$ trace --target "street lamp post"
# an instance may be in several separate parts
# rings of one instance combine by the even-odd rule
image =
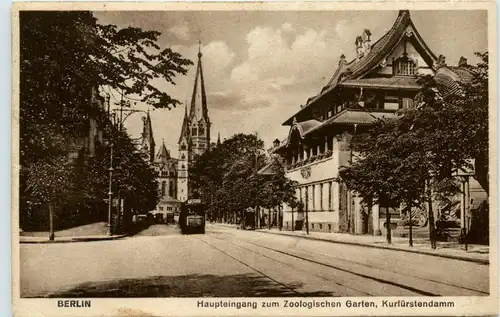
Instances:
[[[110,166],[108,170],[109,170],[109,182],[108,203],[108,228],[107,232],[110,237],[112,234],[111,221],[112,223],[112,198],[113,196],[112,187],[113,167],[113,145],[111,142],[110,151]]]

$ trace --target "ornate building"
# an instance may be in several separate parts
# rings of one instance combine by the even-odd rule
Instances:
[[[179,159],[173,158],[163,142],[158,152],[155,157],[155,144],[151,120],[148,112],[147,116],[143,117],[143,130],[141,140],[141,150],[144,154],[147,160],[154,168],[158,174],[159,190],[161,193],[160,201],[154,213],[165,214],[178,212],[181,202],[185,201],[190,197],[190,193],[188,185],[188,164],[198,155],[200,155],[210,148],[210,130],[211,124],[208,115],[208,111],[201,60],[202,54],[199,50],[198,55],[198,60],[192,96],[189,111],[186,105],[184,118],[178,143],[179,147]]]
[[[186,201],[190,196],[191,192],[188,185],[189,172],[188,168],[189,164],[196,156],[201,154],[210,149],[210,134],[211,124],[209,119],[202,65],[201,59],[203,54],[199,50],[198,55],[198,61],[189,112],[186,104],[185,112],[180,135],[178,142],[179,148],[178,173],[177,187],[178,191],[177,195],[177,199],[181,201]]]
[[[156,155],[153,164],[155,169],[158,174],[159,189],[161,193],[161,197],[155,213],[162,213],[166,220],[166,213],[175,213],[179,211],[180,201],[176,199],[177,195],[177,168],[178,160],[171,157],[169,152],[166,147],[163,141],[160,149]]]
[[[290,127],[288,137],[276,145],[274,151],[282,156],[286,165],[287,177],[300,183],[296,189],[297,198],[303,203],[303,209],[296,211],[284,205],[283,223],[285,228],[292,229],[292,217],[303,225],[306,209],[308,213],[309,230],[315,231],[381,234],[386,225],[382,221],[379,206],[363,206],[354,193],[350,192],[339,176],[339,169],[349,164],[353,154],[349,146],[352,139],[368,129],[375,120],[384,117],[395,117],[397,110],[413,107],[413,99],[421,88],[417,76],[426,74],[435,75],[445,70],[457,74],[455,78],[460,79],[462,66],[456,67],[447,67],[443,56],[436,57],[423,40],[412,21],[409,11],[402,9],[388,32],[372,43],[370,30],[363,30],[362,35],[355,38],[356,57],[349,61],[342,54],[332,77],[316,96],[311,97],[297,112],[282,124]]]

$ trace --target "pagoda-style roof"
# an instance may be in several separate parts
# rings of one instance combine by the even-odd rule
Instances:
[[[438,60],[434,54],[425,43],[412,22],[409,10],[401,10],[390,30],[368,48],[370,49],[362,56],[347,62],[342,55],[338,66],[327,85],[322,88],[319,94],[308,99],[306,105],[291,117],[284,122],[283,125],[291,125],[293,118],[304,112],[325,96],[334,90],[346,81],[350,81],[343,87],[363,87],[387,89],[392,88],[397,89],[408,85],[410,89],[417,89],[413,83],[402,83],[402,87],[398,87],[396,83],[392,83],[386,78],[378,78],[381,84],[375,84],[376,80],[358,81],[382,64],[385,58],[387,58],[399,44],[403,38],[407,37],[412,43],[418,51],[420,55],[429,66],[435,68]],[[358,80],[353,83],[352,80]],[[369,86],[362,86],[366,84]]]
[[[440,87],[440,91],[443,98],[449,97],[454,94],[460,94],[461,84],[468,83],[472,81],[474,75],[471,70],[465,67],[457,67],[445,66],[439,68],[436,72],[434,79]]]
[[[398,117],[394,112],[374,111],[368,111],[365,109],[345,109],[326,121],[322,124],[314,129],[310,130],[309,133],[331,125],[342,125],[346,124],[350,125],[354,124],[363,125],[369,125],[380,119],[390,119]]]
[[[339,87],[362,88],[387,89],[393,90],[394,89],[399,89],[419,91],[421,87],[417,82],[417,77],[409,76],[395,76],[393,77],[380,77],[372,78],[350,79],[345,80],[338,84]]]
[[[396,118],[399,116],[392,111],[376,110],[367,109],[347,108],[325,121],[321,122],[313,126],[310,125],[310,128],[304,132],[300,133],[300,137],[304,138],[314,132],[329,126],[338,125],[338,126],[355,124],[360,125],[370,125],[381,119],[391,119]],[[280,146],[274,151],[287,147],[291,142],[292,135],[293,131],[297,130],[301,131],[297,127],[301,126],[304,122],[300,123],[295,123],[290,130],[288,138],[280,144]]]

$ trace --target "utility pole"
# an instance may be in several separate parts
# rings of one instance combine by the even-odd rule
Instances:
[[[255,133],[256,139],[255,158],[255,176],[257,176],[258,168],[258,151],[257,146],[258,136],[257,132]],[[259,228],[260,228],[260,218],[258,214],[258,207],[257,202],[257,198],[256,196],[255,209],[255,226]]]
[[[305,208],[306,224],[306,233],[309,234],[309,229],[308,212],[308,191],[306,186],[305,199]]]
[[[109,190],[108,195],[109,199],[108,210],[108,235],[111,236],[112,234],[111,221],[112,223],[112,198],[113,196],[112,187],[113,167],[113,143],[111,143],[110,152],[110,157],[109,178]]]

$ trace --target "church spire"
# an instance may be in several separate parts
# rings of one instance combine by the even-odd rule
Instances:
[[[219,146],[221,144],[220,137],[220,131],[218,134],[217,142],[217,146]]]
[[[180,143],[183,139],[184,138],[188,139],[187,138],[189,134],[189,121],[187,109],[187,100],[185,103],[185,109],[183,121],[181,129],[181,132],[178,143]]]
[[[146,117],[143,117],[143,126],[142,139],[141,146],[144,153],[148,156],[148,161],[152,162],[154,158],[155,144],[153,133],[152,124],[149,109],[148,110]]]
[[[203,119],[208,122],[208,111],[206,97],[205,86],[202,67],[201,41],[199,41],[198,61],[197,66],[194,85],[189,116],[190,121],[194,119],[197,121]]]

